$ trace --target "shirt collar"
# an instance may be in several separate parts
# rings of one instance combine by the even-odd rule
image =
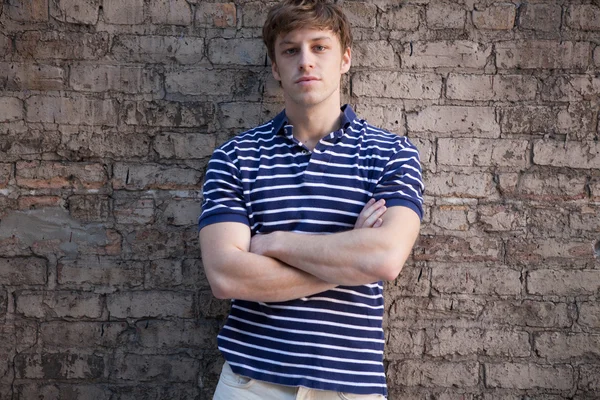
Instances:
[[[346,129],[351,125],[356,118],[356,115],[349,103],[341,107],[342,114],[341,117],[341,130],[334,131],[332,136],[337,137],[341,136]],[[287,116],[284,108],[278,115],[273,118],[272,122],[273,132],[277,134],[281,133],[285,134],[285,130],[283,128],[289,124]]]

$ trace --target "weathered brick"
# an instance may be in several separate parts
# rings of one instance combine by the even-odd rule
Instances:
[[[354,109],[359,117],[366,120],[371,124],[402,136],[405,135],[406,131],[404,121],[404,111],[393,105],[386,105],[374,104],[377,102],[370,102],[365,104],[355,104]],[[423,163],[428,160],[430,147],[426,147],[425,142],[415,138],[411,138],[411,142],[415,144],[419,150],[421,161]]]
[[[398,5],[394,4],[391,8],[386,9],[380,16],[380,27],[384,29],[400,31],[414,31],[418,29],[420,24],[420,7],[415,5],[407,4],[402,4]]]
[[[524,167],[528,165],[528,141],[524,140],[511,140],[493,139],[459,138],[455,139],[447,138],[438,139],[437,153],[438,163],[442,165],[469,166],[505,166]]]
[[[136,193],[135,197],[124,196],[117,192],[114,200],[113,211],[117,223],[122,224],[136,224],[143,225],[152,223],[154,221],[155,205],[153,198],[140,198]]]
[[[550,295],[550,294],[567,296],[588,295],[592,295],[600,292],[600,270],[548,270],[544,269],[540,270],[529,271],[527,278],[527,288],[528,292],[533,294]],[[556,254],[549,254],[543,254],[549,258]],[[591,247],[588,253],[592,253]],[[570,254],[564,254],[566,258]]]
[[[492,46],[468,41],[458,40],[456,41],[441,41],[415,42],[410,45],[405,45],[401,58],[402,67],[412,69],[447,68],[468,68],[480,70],[486,66],[488,57],[491,55]]]
[[[520,10],[519,25],[521,29],[533,30],[546,32],[559,31],[561,24],[561,16],[562,12],[560,4],[525,4]]]
[[[441,95],[442,81],[441,76],[432,74],[411,74],[395,72],[382,72],[374,72],[358,73],[353,76],[352,81],[352,94],[359,97],[386,97],[400,99],[439,99]]]
[[[19,99],[12,97],[0,97],[0,123],[12,122],[24,119],[24,113],[23,102]]]
[[[475,362],[460,362],[462,363],[440,361],[436,362],[432,361],[420,361],[410,360],[391,365],[389,373],[391,381],[400,385],[411,386],[438,387],[459,387],[464,388],[473,387],[477,385],[479,381],[479,364]]]
[[[388,41],[371,41],[358,41],[353,43],[352,50],[352,66],[358,66],[376,68],[395,68],[397,65],[397,57],[394,49]]]
[[[583,4],[579,5],[572,5],[568,7],[567,21],[567,25],[573,29],[577,29],[587,31],[596,31],[600,30],[600,6],[592,4]]]
[[[502,245],[498,239],[491,237],[470,237],[464,238],[453,236],[444,236],[440,235],[432,236],[426,236],[422,235],[415,246],[414,253],[415,260],[458,261],[498,261]]]
[[[158,24],[180,25],[185,26],[191,25],[192,21],[192,10],[190,5],[184,0],[152,0],[149,4],[149,13],[153,23]]]
[[[590,48],[590,44],[585,42],[562,42],[547,40],[531,40],[529,41],[509,41],[496,43],[496,60],[498,67],[506,69],[583,69],[588,67]]]
[[[574,200],[586,197],[585,188],[587,181],[584,176],[577,176],[570,174],[539,172],[523,173],[518,178],[515,187],[505,186],[501,184],[503,192],[508,195],[515,195],[522,197],[543,200]]]
[[[143,23],[144,19],[144,0],[103,0],[103,11],[104,21],[109,24],[128,25],[134,25]]]
[[[593,58],[595,66],[598,67],[600,66],[600,46],[596,46],[595,50],[594,48]]]
[[[573,238],[562,239],[558,238],[541,238],[537,239],[531,239],[524,241],[510,240],[507,245],[506,252],[506,256],[510,261],[525,262],[534,262],[549,261],[553,260],[557,261],[572,260],[593,260],[594,256],[591,243]]]
[[[433,132],[437,134],[464,133],[468,133],[482,135],[485,137],[498,137],[500,133],[500,127],[497,121],[494,108],[490,107],[473,107],[451,106],[431,106],[417,113],[407,113],[407,119],[408,129],[412,132]]]
[[[582,325],[594,329],[600,329],[600,304],[597,302],[590,301],[586,302],[579,303],[579,315],[578,322]]]
[[[262,28],[266,20],[267,16],[265,10],[278,3],[273,1],[267,2],[249,1],[241,4],[241,12],[242,26],[252,28]]]
[[[493,196],[496,192],[495,185],[492,174],[488,173],[473,174],[449,172],[440,172],[436,173],[428,173],[427,176],[429,194],[442,197],[477,198],[487,198]]]
[[[6,56],[12,52],[12,43],[11,38],[1,33],[0,34],[0,57],[2,57]],[[5,68],[0,68],[0,72],[1,71]],[[0,9],[0,13],[1,15],[1,11]],[[1,79],[1,74],[0,77]]]
[[[166,289],[181,286],[184,280],[182,267],[183,261],[179,259],[175,260],[169,259],[164,259],[162,260],[155,260],[151,261],[149,266],[145,272],[145,288],[150,289]]]
[[[527,357],[531,354],[529,342],[529,336],[527,332],[517,332],[506,330],[485,330],[478,328],[468,328],[443,327],[438,329],[427,329],[426,332],[427,347],[426,354],[436,357],[480,355],[492,356]]]
[[[509,101],[518,101],[535,100],[537,89],[537,79],[531,76],[517,75],[469,75],[449,74],[447,82],[447,89],[446,96],[451,99],[464,100],[473,100],[484,101],[488,100]]]
[[[470,211],[468,206],[460,205],[440,205],[432,208],[431,214],[432,216],[431,221],[434,226],[439,227],[446,230],[467,231],[469,230],[471,222],[473,222],[474,213]]]
[[[16,46],[18,53],[27,58],[32,58],[36,60],[49,59],[76,60],[95,60],[105,55],[108,50],[108,34],[104,32],[98,33],[80,33],[48,31],[29,31],[16,38]]]
[[[164,231],[160,230],[156,227],[151,227],[144,229],[138,229],[125,236],[125,240],[129,245],[132,253],[131,257],[135,259],[148,260],[154,260],[161,259],[182,257],[186,249],[186,239],[180,231]]]
[[[545,389],[568,390],[572,388],[573,384],[573,368],[569,365],[563,365],[553,366],[533,364],[521,364],[504,363],[500,364],[486,364],[486,384],[490,387],[495,388],[518,389]]]
[[[212,123],[215,117],[214,104],[210,103],[202,103],[188,102],[184,103],[164,101],[160,100],[151,102],[134,102],[126,103],[122,110],[125,123],[131,125],[141,125],[167,127],[171,128],[176,127],[205,127]]]
[[[559,133],[573,133],[576,138],[584,138],[588,137],[595,131],[597,115],[591,108],[584,104],[580,103],[575,103],[565,107],[533,106],[510,107],[502,109],[501,114],[501,125],[503,133],[519,133],[536,134]]]
[[[394,328],[386,331],[386,359],[401,360],[408,356],[420,356],[424,353],[425,337],[423,330],[413,331],[403,330]]]
[[[21,196],[18,200],[18,210],[32,210],[41,208],[46,207],[63,207],[67,204],[62,197],[56,196]]]
[[[216,147],[216,137],[213,135],[194,133],[183,134],[179,133],[164,133],[156,136],[153,147],[154,149],[161,158],[190,159],[209,157]]]
[[[55,189],[68,188],[99,189],[107,183],[107,172],[102,164],[76,163],[61,163],[46,161],[37,161],[25,162],[17,162],[16,175],[17,186],[36,189],[45,188],[51,188]]]
[[[21,383],[15,384],[15,389],[18,399],[32,399],[41,397],[44,399],[52,400],[65,399],[70,400],[79,398],[82,399],[109,400],[114,393],[112,390],[100,384],[95,385],[91,384],[66,384],[62,381],[60,384],[28,383]]]
[[[581,365],[580,368],[578,387],[580,389],[593,392],[593,394],[597,394],[600,389],[600,365]]]
[[[576,75],[565,75],[550,77],[544,81],[541,94],[543,100],[550,101],[558,101],[571,102],[580,101],[592,98],[595,94],[600,93],[600,77],[596,77],[587,75]]]
[[[236,3],[212,3],[200,2],[196,9],[195,20],[195,24],[200,27],[209,28],[215,27],[220,28],[234,28],[236,25]]]
[[[79,125],[106,125],[113,126],[117,124],[118,116],[117,109],[118,105],[116,101],[108,99],[102,100],[78,96],[68,97],[58,97],[37,95],[29,97],[26,101],[27,115],[27,121],[32,122],[40,122]]]
[[[485,30],[510,30],[515,26],[516,11],[516,7],[514,4],[506,3],[496,3],[482,9],[475,9],[472,14],[473,22],[474,26],[478,29]]]
[[[218,325],[215,323],[200,323],[193,321],[164,321],[152,320],[150,321],[141,321],[136,324],[136,329],[139,336],[140,344],[145,347],[154,349],[177,348],[188,348],[212,350],[216,347],[216,338],[218,331]]]
[[[535,350],[538,356],[553,360],[562,360],[592,358],[598,358],[600,355],[600,335],[577,333],[577,334],[557,332],[542,332],[534,336]]]
[[[230,69],[188,68],[167,73],[165,77],[165,88],[168,93],[172,94],[195,95],[220,96],[229,96],[233,95],[246,97],[251,93],[259,93],[260,78],[253,71],[241,71]]]
[[[188,226],[196,224],[198,216],[201,212],[200,203],[196,200],[174,200],[168,202],[166,209],[165,207],[164,215],[168,223],[168,224],[178,226]]]
[[[40,324],[40,339],[45,349],[52,347],[56,348],[81,349],[87,348],[94,349],[103,347],[108,348],[114,347],[119,345],[119,338],[128,328],[127,323],[123,322],[80,322],[52,321]]]
[[[109,198],[102,196],[85,196],[75,195],[70,197],[68,202],[69,206],[68,208],[71,215],[74,219],[85,222],[100,222],[108,220],[109,210]]]
[[[33,258],[0,258],[0,282],[6,285],[42,285],[46,283],[47,261],[41,258]]]
[[[65,86],[64,80],[66,75],[64,69],[60,67],[42,64],[16,63],[0,63],[0,82],[5,82],[5,88],[9,90],[62,90]],[[2,37],[0,34],[0,42]],[[0,107],[1,111],[4,107]]]
[[[520,272],[511,268],[498,266],[489,266],[484,264],[480,264],[464,266],[444,263],[432,263],[432,271],[431,284],[434,289],[441,293],[458,293],[473,294],[496,295],[519,295],[521,292]]]
[[[481,316],[481,321],[485,323],[490,323],[517,326],[541,327],[564,328],[571,326],[572,321],[569,315],[567,304],[562,303],[557,303],[527,300],[519,301],[488,301]]]
[[[5,12],[10,19],[21,22],[43,22],[48,20],[48,0],[32,0],[30,1],[10,1],[5,4]]]
[[[189,293],[164,291],[136,291],[134,292],[119,292],[108,295],[107,300],[107,308],[112,318],[134,318],[155,317],[157,318],[166,317],[193,318],[193,295]]]
[[[538,140],[533,143],[533,163],[539,165],[550,165],[556,167],[564,167],[588,169],[600,169],[600,144],[596,142],[583,142],[576,141],[562,142]]]
[[[123,261],[113,257],[107,257],[89,256],[80,258],[76,260],[63,260],[58,263],[57,270],[57,282],[65,287],[76,288],[86,288],[99,286],[115,288],[130,288],[143,285],[144,267],[142,262],[128,261]]]
[[[198,188],[201,186],[202,172],[192,169],[186,168],[147,164],[127,164],[119,163],[114,165],[112,184],[115,189],[141,190],[156,189],[187,189]]]
[[[186,355],[166,355],[168,356],[157,355],[125,354],[118,362],[117,367],[113,373],[113,378],[119,380],[141,382],[167,382],[170,384],[178,382],[193,382],[197,380],[200,367],[200,361]]]
[[[198,311],[201,316],[205,318],[213,319],[220,319],[225,317],[228,315],[230,308],[230,302],[218,299],[213,296],[211,290],[205,290],[198,293]]]
[[[50,353],[47,352],[39,354],[20,354],[15,357],[15,367],[17,378],[32,379],[97,379],[102,377],[104,373],[106,362],[103,356],[98,354],[76,354],[67,352],[61,353]]]
[[[349,21],[352,27],[363,28],[375,28],[376,24],[377,10],[377,6],[369,2],[361,2],[349,2],[343,4],[343,10]]]
[[[229,65],[265,65],[266,49],[261,39],[255,39],[237,38],[233,39],[215,38],[208,41],[208,58],[212,64]]]
[[[427,26],[431,29],[465,29],[466,10],[459,4],[455,4],[448,2],[433,2],[428,4],[426,14]]]
[[[100,92],[114,91],[128,93],[158,93],[161,89],[161,79],[156,70],[142,67],[132,66],[88,64],[77,64],[71,66],[69,84],[75,91]]]
[[[17,293],[16,298],[16,313],[29,317],[51,319],[68,317],[77,318],[100,318],[102,311],[102,300],[101,295],[92,293],[67,291],[49,291],[47,292],[25,292]]]
[[[6,188],[8,184],[12,175],[12,165],[7,163],[0,163],[0,188]]]
[[[195,64],[201,61],[204,57],[204,39],[187,36],[162,36],[146,35],[142,36],[134,35],[119,35],[114,38],[112,43],[111,52],[118,60],[147,63],[171,63],[175,62],[181,64]]]
[[[62,155],[72,159],[89,158],[109,158],[117,160],[132,158],[144,157],[148,155],[150,150],[150,138],[145,134],[138,132],[129,132],[123,129],[118,131],[114,131],[105,127],[91,126],[91,127],[71,125],[63,125],[59,127],[61,135],[60,139],[61,145],[57,152]]]
[[[101,0],[54,0],[50,2],[50,15],[59,21],[71,23],[92,25],[96,24],[98,20],[99,10]]]

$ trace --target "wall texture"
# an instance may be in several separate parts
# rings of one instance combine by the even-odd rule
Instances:
[[[213,299],[203,273],[195,224],[204,169],[214,147],[229,137],[274,115],[282,106],[278,86],[271,77],[259,33],[268,3],[262,1],[138,0],[4,0],[0,2],[0,399],[210,399],[222,363],[214,340],[229,304]],[[373,123],[412,138],[421,151],[427,190],[422,236],[400,277],[387,285],[387,364],[391,399],[596,399],[600,397],[600,182],[600,1],[387,0],[342,2],[355,28],[354,66],[344,82],[344,100]]]

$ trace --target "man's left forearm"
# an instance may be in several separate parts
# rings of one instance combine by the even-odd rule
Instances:
[[[411,210],[405,207],[392,207],[385,213],[381,227],[370,229],[359,229],[327,235],[300,234],[288,232],[276,232],[266,235],[260,235],[252,239],[251,251],[281,260],[283,262],[316,276],[325,281],[341,285],[355,285],[366,284],[382,280],[392,280],[396,278],[409,255],[418,234],[420,223],[418,216]]]

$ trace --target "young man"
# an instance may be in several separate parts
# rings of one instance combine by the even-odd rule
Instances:
[[[387,395],[383,361],[384,337],[382,326],[384,307],[382,281],[396,279],[417,238],[422,214],[422,182],[418,152],[407,139],[376,128],[357,118],[349,105],[340,108],[340,79],[350,69],[352,41],[348,22],[339,7],[321,0],[284,0],[271,9],[262,32],[272,63],[272,72],[283,88],[285,110],[267,123],[243,133],[216,149],[209,164],[204,187],[203,209],[199,222],[203,262],[214,296],[233,299],[230,315],[217,340],[225,362],[214,399],[380,399]]]

